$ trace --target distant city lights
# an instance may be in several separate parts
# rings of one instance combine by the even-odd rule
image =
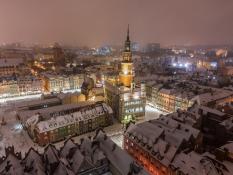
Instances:
[[[178,63],[180,64],[176,63],[173,63],[172,66],[174,67],[187,68],[189,67],[190,63]]]
[[[210,63],[211,67],[217,67],[217,62],[212,62]]]

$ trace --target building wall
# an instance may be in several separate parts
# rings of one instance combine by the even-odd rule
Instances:
[[[32,138],[34,142],[36,142],[40,145],[46,145],[46,144],[55,142],[63,140],[67,137],[84,134],[85,133],[93,131],[98,128],[100,127],[104,127],[108,126],[112,124],[112,114],[106,112],[103,114],[86,120],[76,121],[73,123],[71,123],[61,127],[53,128],[44,132],[40,132],[39,128],[36,127],[34,130],[29,128],[27,129],[29,133],[29,134]],[[32,133],[29,132],[34,132]]]
[[[7,80],[0,83],[0,96],[3,97],[11,97],[25,95],[29,95],[41,93],[43,90],[42,82],[40,79],[36,79],[32,78],[29,77],[29,78],[22,79],[22,78],[15,80]]]
[[[105,98],[105,102],[112,108],[114,113],[114,117],[119,121],[121,121],[121,118],[119,114],[119,104],[120,106],[119,101],[119,94],[116,88],[107,82],[105,82],[104,92]]]
[[[119,91],[117,86],[112,85],[107,82],[106,81],[104,90],[105,92],[105,100],[108,105],[111,106],[114,112],[114,116],[116,117],[119,122],[126,123],[132,120],[138,120],[142,119],[145,115],[145,109],[146,99],[140,92],[136,99],[133,93],[129,92],[122,92],[122,93]],[[124,98],[125,93],[126,94],[130,96],[132,96],[126,100]]]
[[[193,102],[194,101],[188,100],[189,99],[179,97],[172,94],[168,94],[161,91],[157,88],[151,86],[147,86],[146,89],[146,95],[147,103],[148,103],[157,108],[160,110],[167,112],[176,112],[177,110],[178,109],[187,110],[188,107],[192,106]]]
[[[153,156],[140,145],[142,143],[138,143],[125,135],[124,134],[123,146],[126,151],[141,165],[151,174],[154,175],[171,175],[172,173],[172,172],[169,167],[167,167],[157,160],[158,159],[153,158]]]
[[[43,78],[44,82],[44,89],[49,92],[59,92],[63,90],[71,90],[80,89],[82,84],[84,80],[84,79],[83,75],[74,75],[66,77],[64,76],[51,76],[53,77],[46,76]]]
[[[0,67],[0,76],[10,76],[15,73],[18,73],[18,67],[16,66],[7,66],[3,67]]]
[[[120,115],[123,122],[125,121],[126,123],[130,121],[131,120],[137,120],[135,121],[142,119],[139,117],[144,117],[145,115],[145,98],[141,98],[137,99],[132,98],[126,101],[122,100],[120,100]]]

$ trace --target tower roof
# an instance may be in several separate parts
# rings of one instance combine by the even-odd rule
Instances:
[[[128,23],[127,34],[127,41],[130,41],[129,36],[129,25]]]
[[[128,24],[127,33],[127,37],[125,43],[125,50],[126,52],[130,52],[130,43],[129,30],[129,26]]]

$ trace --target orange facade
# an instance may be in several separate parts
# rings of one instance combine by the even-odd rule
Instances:
[[[129,87],[130,87],[132,82],[133,82],[133,75],[127,75],[121,74],[119,75],[120,81],[124,86]]]
[[[158,160],[154,158],[152,154],[144,149],[135,141],[126,136],[124,136],[123,146],[126,151],[136,160],[138,164],[142,165],[151,175],[172,175],[173,173],[170,168],[164,165]]]

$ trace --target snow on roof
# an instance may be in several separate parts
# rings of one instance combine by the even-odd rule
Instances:
[[[158,92],[160,93],[167,94],[171,94],[172,93],[172,89],[167,89],[163,88]]]
[[[57,168],[56,169],[53,174],[60,175],[75,175],[75,173],[68,167],[70,166],[65,165],[64,162],[60,161]]]
[[[228,143],[224,145],[221,147],[222,149],[226,148],[230,153],[233,153],[233,142],[229,142],[231,143]]]
[[[108,111],[108,113],[112,114],[113,112],[112,108],[105,103],[103,103],[103,105],[104,109]]]
[[[169,165],[176,153],[178,149],[178,147],[176,147],[167,142],[168,138],[167,135],[169,134],[165,134],[165,140],[161,139],[161,136],[166,132],[164,129],[152,124],[148,122],[144,122],[144,123],[136,125],[132,125],[127,129],[127,133],[132,133],[133,138],[134,137],[136,137],[140,140],[146,145],[153,148],[152,150],[153,150],[154,157],[162,162],[163,162],[164,165]],[[146,146],[145,149],[147,149]],[[176,142],[178,141],[173,141]]]
[[[41,105],[45,104],[44,105],[53,103],[57,103],[61,102],[60,99],[55,97],[56,98],[42,99],[33,100],[22,102],[24,103],[18,103],[16,106],[17,109],[19,110],[28,109],[29,107],[38,106],[36,105]]]
[[[34,115],[39,113],[44,118],[49,119],[51,118],[51,114],[56,113],[57,113],[68,110],[75,109],[87,106],[94,104],[94,102],[89,102],[90,101],[86,102],[80,102],[77,104],[65,104],[53,106],[51,107],[43,108],[35,110],[28,110],[18,111],[17,113],[21,121],[25,122],[27,119]]]
[[[133,125],[133,124],[129,126],[128,130],[127,128],[127,133],[130,133],[134,135],[132,136],[138,137],[140,139],[147,138],[147,141],[150,142],[154,143],[157,139],[157,138],[161,136],[161,134],[165,131],[161,128],[159,128],[159,127],[148,122],[143,122],[145,123],[141,123],[137,125]],[[142,128],[144,129],[141,129]]]
[[[47,120],[41,121],[38,120],[39,115],[36,115],[29,118],[26,122],[26,126],[28,127],[32,125],[36,125],[37,128],[39,133],[44,132],[62,127],[76,123],[77,121],[81,121],[86,120],[97,117],[104,114],[105,113],[109,113],[109,114],[113,113],[112,109],[104,103],[103,103],[100,105],[91,106],[92,108],[87,109],[80,111],[75,112],[70,114],[62,115],[56,116],[58,117],[53,117]]]
[[[180,147],[184,141],[190,141],[191,137],[197,138],[200,132],[200,131],[196,129],[191,126],[181,123],[167,116],[163,116],[158,119],[142,123],[135,125],[130,125],[126,132],[132,139],[136,139],[143,143],[143,144],[142,148],[147,150],[150,146],[151,147],[153,148],[151,153],[155,158],[163,163],[163,164],[168,166],[171,162],[175,156]]]
[[[45,175],[45,169],[42,161],[42,157],[40,156],[38,152],[36,152],[32,147],[27,154],[25,158],[22,162],[24,165],[25,166],[29,168],[33,168],[32,169],[30,172],[30,174],[35,175],[39,174],[41,175]]]
[[[215,114],[219,116],[223,116],[226,114],[216,109],[211,108],[204,106],[200,106],[199,109],[201,109],[205,112],[203,113],[208,113],[206,112],[213,114]]]
[[[9,154],[3,163],[0,164],[0,174],[20,175],[24,175],[24,172],[19,160],[13,155],[11,154]]]
[[[192,126],[195,124],[200,116],[198,113],[194,113],[187,111],[178,110],[178,111],[167,115],[173,119],[178,121],[189,125]]]
[[[70,74],[65,72],[61,73],[56,73],[49,71],[45,72],[42,72],[41,75],[45,78],[50,80],[51,81],[66,80],[67,78],[67,80],[72,78],[75,79],[82,79],[84,78],[84,74],[80,74],[76,73],[78,74],[72,73]]]
[[[199,155],[193,152],[189,153],[190,154],[186,154],[182,152],[176,156],[172,164],[172,166],[179,169],[179,171],[183,172],[184,174],[193,175],[202,175],[203,173],[203,168],[200,162],[200,161],[202,157]],[[211,174],[211,173],[209,174],[214,175],[216,174]]]
[[[201,155],[196,153],[192,151],[191,153],[186,154],[182,152],[176,156],[172,164],[171,163],[171,167],[176,169],[183,174],[192,175],[201,175],[205,174],[214,175],[221,175],[219,174],[226,175],[231,175],[233,171],[232,164],[231,162],[227,161],[220,162],[216,160],[214,155],[207,152]]]
[[[77,145],[70,139],[68,139],[65,143],[60,152],[61,157],[67,158],[66,157],[69,153],[70,149],[77,147]]]
[[[23,59],[19,58],[10,58],[8,59],[0,59],[0,67],[16,66],[18,66],[18,65],[23,63]]]
[[[195,138],[199,135],[200,131],[196,129],[191,126],[184,123],[179,122],[167,116],[163,116],[157,119],[152,121],[152,123],[156,124],[157,123],[160,127],[164,127],[168,132],[173,133],[172,135],[176,135],[176,133],[178,137],[179,135],[184,138],[184,139],[189,140],[189,139],[192,134]]]
[[[78,121],[81,120],[82,115],[78,115],[82,113],[81,112],[77,112],[75,113],[73,114],[75,115],[67,115],[59,116],[55,118],[52,118],[48,120],[44,121],[42,121],[36,124],[36,128],[37,127],[39,132],[44,132],[58,128],[72,124],[77,119]],[[78,118],[73,118],[76,117]]]
[[[77,174],[79,172],[80,168],[84,161],[84,157],[81,153],[79,149],[75,149],[75,151],[72,156],[72,161],[71,159],[72,164],[71,166],[73,171]]]
[[[212,101],[220,100],[230,96],[233,96],[233,92],[231,91],[226,90],[222,89],[215,89],[215,90],[212,94],[210,93],[206,93],[198,95],[200,100],[201,105],[202,104],[206,104]]]
[[[103,150],[103,151],[110,162],[120,173],[121,174],[128,174],[130,170],[130,166],[133,162],[134,164],[134,159],[132,157],[119,147],[110,139],[104,136],[105,135],[104,133],[100,131],[96,137],[96,141],[97,139],[100,143],[100,149]],[[140,175],[150,175],[143,169],[137,174]]]
[[[231,117],[227,119],[222,122],[221,125],[226,127],[226,129],[231,130],[233,129],[233,117]]]
[[[54,146],[50,144],[45,148],[44,157],[46,161],[48,161],[47,163],[51,164],[54,163],[59,162],[58,152]]]
[[[25,124],[27,126],[25,127],[30,127],[32,125],[36,125],[37,124],[39,120],[39,116],[41,115],[38,114],[36,114],[34,115],[27,120]]]
[[[12,165],[9,169],[8,173],[16,175],[30,175],[28,174],[36,175],[41,174],[39,175],[49,174],[53,173],[58,175],[69,174],[69,175],[78,174],[85,172],[92,171],[94,172],[96,168],[101,168],[103,165],[110,166],[109,169],[111,175],[111,169],[110,167],[114,166],[114,173],[116,168],[122,175],[128,174],[131,168],[132,162],[136,166],[132,157],[127,154],[124,150],[117,146],[112,151],[112,146],[114,145],[113,141],[106,136],[104,136],[100,131],[96,138],[92,139],[88,137],[81,140],[81,145],[75,144],[71,140],[67,140],[64,144],[63,148],[57,150],[53,145],[49,145],[44,149],[44,153],[41,157],[35,150],[31,148],[22,161],[10,154],[8,156],[4,161],[0,163],[0,174],[6,174],[6,168],[8,164]],[[142,168],[139,173],[135,173],[138,175],[150,175]],[[24,172],[25,169],[28,172]],[[106,137],[108,139],[103,139]],[[43,161],[41,161],[43,156]]]

